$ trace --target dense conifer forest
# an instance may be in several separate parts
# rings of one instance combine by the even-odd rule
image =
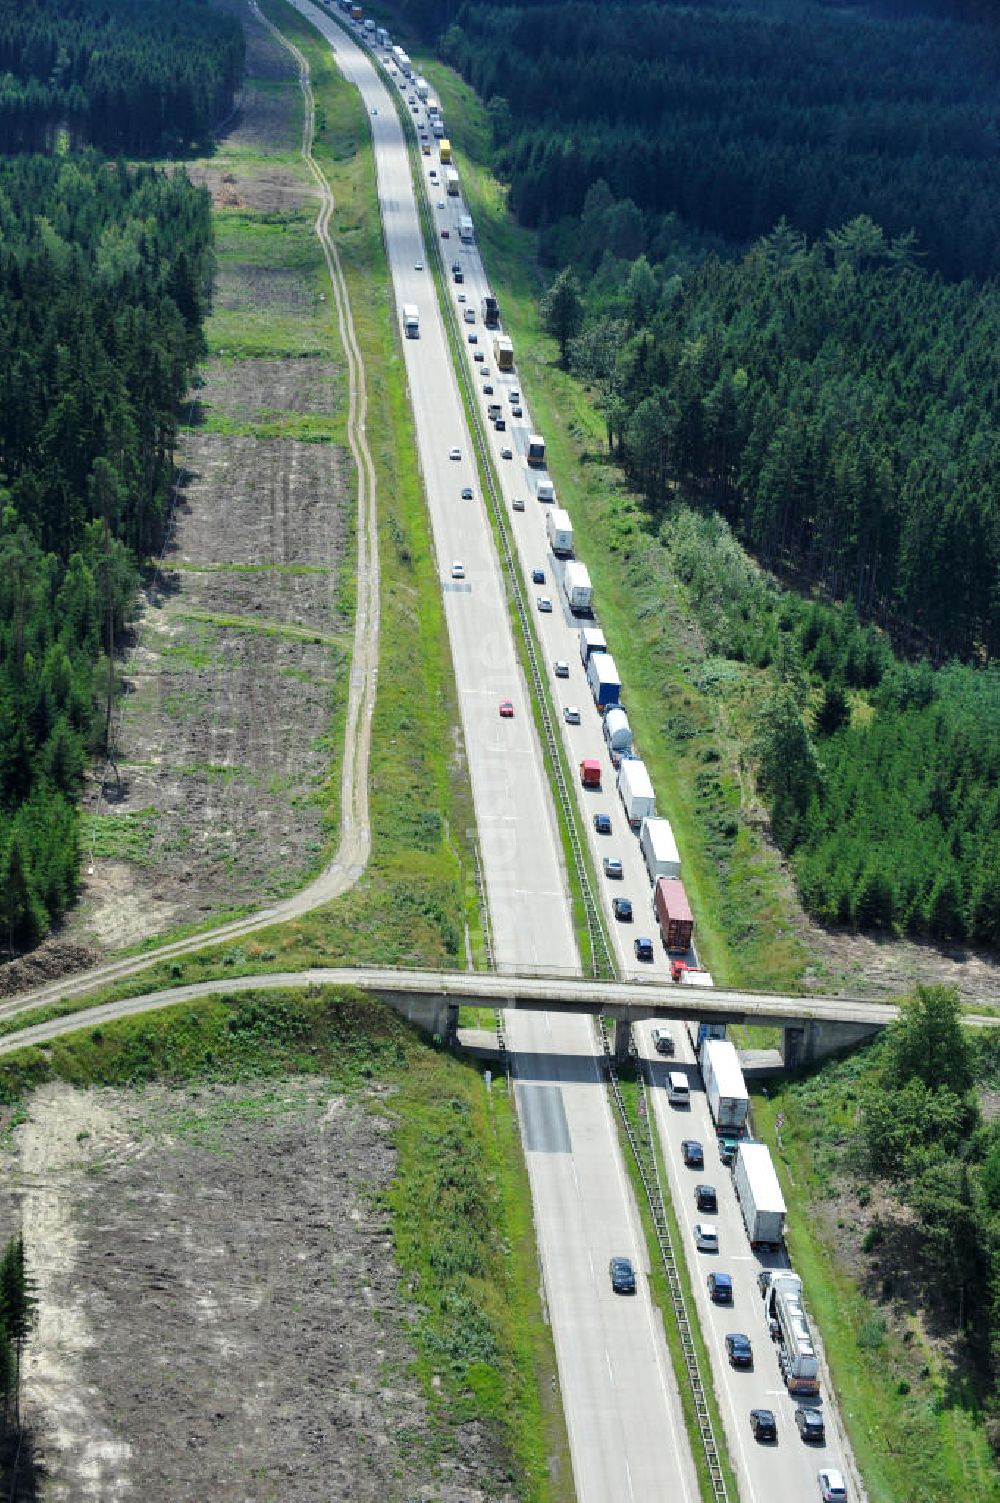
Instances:
[[[63,131],[73,145],[91,144],[113,153],[166,154],[206,140],[212,126],[230,111],[243,69],[244,37],[236,20],[213,10],[202,0],[66,0],[58,6],[47,0],[0,0],[0,152],[49,151]]]
[[[0,162],[0,947],[11,951],[36,943],[73,897],[79,869],[77,800],[86,761],[102,746],[107,653],[119,637],[133,607],[139,564],[157,546],[170,487],[177,406],[202,350],[201,326],[211,280],[211,225],[209,197],[185,177],[109,159],[94,149],[68,150],[66,137],[50,155],[11,153]],[[53,123],[65,124],[52,91],[33,82],[51,76],[56,56],[65,79],[73,76],[93,107],[102,96],[95,80],[115,77],[121,89],[152,87],[153,73],[187,80],[190,132],[202,131],[233,92],[235,58],[228,30],[199,3],[93,5],[72,3],[0,7],[0,50],[10,70],[0,87],[6,105],[16,101],[31,144],[51,141]],[[110,74],[95,56],[116,29]],[[94,134],[116,141],[109,115]]]
[[[1000,944],[999,681],[988,665],[1000,651],[1000,282],[1000,152],[997,148],[1000,33],[993,7],[963,0],[879,0],[867,6],[827,0],[647,0],[635,5],[516,0],[464,5],[448,20],[427,0],[411,8],[489,105],[499,174],[510,182],[510,207],[540,234],[540,254],[555,275],[541,311],[567,365],[590,385],[605,415],[609,448],[644,498],[717,651],[768,671],[774,691],[762,706],[756,753],[775,828],[810,910],[825,920]],[[741,559],[737,539],[799,596]]]

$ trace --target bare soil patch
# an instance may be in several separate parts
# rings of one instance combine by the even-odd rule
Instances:
[[[65,931],[70,942],[113,950],[236,909],[265,903],[302,884],[318,866],[327,832],[320,793],[336,772],[330,733],[346,695],[351,623],[340,594],[354,529],[354,483],[343,452],[330,442],[268,436],[311,417],[331,422],[345,399],[337,353],[328,350],[305,240],[296,240],[296,264],[283,264],[281,239],[247,235],[244,260],[238,225],[228,233],[216,280],[216,306],[233,313],[274,313],[282,322],[281,349],[301,348],[304,358],[213,359],[207,365],[177,448],[178,481],[173,528],[161,570],[147,591],[124,672],[127,689],[119,739],[119,778],[98,805],[95,787],[83,807],[100,810],[85,854],[82,898]],[[235,5],[248,33],[248,79],[238,112],[215,159],[190,170],[217,195],[234,195],[253,213],[300,207],[311,198],[296,161],[301,132],[299,91],[291,61],[244,5]]]
[[[917,984],[953,986],[968,1006],[996,1007],[1000,1001],[1000,957],[986,951],[977,952],[960,945],[945,946],[877,934],[855,934],[849,931],[826,930],[802,914],[800,921],[807,949],[819,962],[824,972],[814,982],[818,990],[833,989],[859,995],[899,996],[913,991]]]
[[[214,1500],[224,1503],[280,1499],[473,1503],[484,1496],[486,1465],[470,1436],[462,1455],[435,1461],[428,1437],[427,1407],[413,1377],[412,1304],[394,1263],[390,1227],[378,1200],[396,1167],[386,1119],[369,1102],[339,1098],[322,1079],[297,1079],[240,1086],[79,1092],[60,1085],[37,1092],[5,1158],[0,1220],[5,1235],[20,1221],[42,1311],[25,1367],[25,1414],[46,1500]]]
[[[343,550],[345,481],[338,452],[332,446],[223,437],[192,432],[183,439],[185,470],[177,504],[175,540],[166,557],[165,587],[149,591],[136,645],[126,661],[127,698],[120,739],[122,784],[109,789],[96,828],[98,854],[75,925],[107,947],[121,947],[213,912],[277,897],[314,867],[323,841],[323,812],[317,797],[330,763],[329,727],[347,673],[346,622],[336,609],[337,572]]]

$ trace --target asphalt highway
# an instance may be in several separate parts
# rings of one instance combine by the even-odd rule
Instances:
[[[404,304],[419,308],[420,334],[402,343],[454,663],[496,958],[505,965],[553,964],[569,974],[580,969],[557,827],[509,620],[502,576],[480,490],[457,383],[424,247],[404,134],[388,91],[367,55],[340,26],[307,0],[295,4],[328,39],[343,75],[360,90],[371,121],[380,205],[401,330]],[[615,1297],[610,1288],[607,1264],[612,1253],[630,1255],[641,1270],[646,1258],[604,1091],[599,1089],[596,1044],[590,1019],[525,1013],[511,1015],[508,1027],[549,1312],[555,1341],[577,1493],[582,1503],[651,1503],[665,1493],[695,1503],[697,1489],[662,1329],[643,1284],[636,1299]],[[499,705],[509,699],[514,717],[500,718]]]

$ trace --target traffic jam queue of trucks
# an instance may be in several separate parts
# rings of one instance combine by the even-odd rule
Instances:
[[[686,958],[693,947],[693,918],[682,881],[680,857],[669,821],[656,815],[654,791],[647,769],[635,751],[627,714],[620,702],[621,684],[614,658],[608,651],[604,632],[593,626],[580,629],[580,651],[593,699],[602,719],[604,735],[616,774],[617,789],[629,826],[638,836],[641,851],[653,890],[652,903],[663,947],[671,958],[671,974],[674,982],[711,985],[710,974],[690,964]],[[563,589],[569,609],[577,615],[592,612],[590,579],[571,573],[572,564],[563,565]],[[559,558],[571,546],[572,532],[567,514],[557,511],[549,515],[547,530],[554,557]],[[597,759],[587,758],[580,763],[580,780],[585,789],[601,789],[601,765]],[[586,574],[583,564],[574,567]],[[579,602],[585,592],[585,608]]]
[[[708,1104],[719,1142],[720,1159],[731,1168],[735,1193],[750,1245],[755,1250],[784,1254],[785,1204],[768,1146],[749,1137],[749,1098],[735,1046],[725,1038],[725,1023],[719,1022],[687,1024],[704,1085]],[[771,1337],[777,1347],[780,1371],[789,1393],[798,1398],[814,1398],[820,1394],[819,1363],[803,1301],[801,1278],[788,1266],[758,1269],[757,1283]]]

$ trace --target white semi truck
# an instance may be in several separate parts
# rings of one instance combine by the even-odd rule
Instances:
[[[680,856],[669,821],[663,817],[648,816],[643,818],[639,836],[640,847],[650,880],[654,885],[658,877],[681,877]]]
[[[417,339],[420,331],[418,306],[414,304],[404,304],[402,309],[404,334],[406,338]]]
[[[645,763],[637,758],[623,759],[619,767],[617,783],[619,793],[628,821],[633,828],[639,828],[643,820],[655,814],[655,794]]]
[[[558,507],[546,514],[546,529],[549,545],[554,555],[564,558],[572,557],[574,549],[574,539],[572,523],[567,512],[563,509]]]
[[[592,605],[592,587],[588,569],[581,563],[571,560],[563,568],[562,586],[567,605],[574,615],[586,615],[591,613]]]
[[[733,1168],[734,1186],[751,1246],[777,1248],[783,1245],[786,1208],[769,1150],[764,1143],[747,1141],[740,1143]]]
[[[749,1098],[735,1046],[729,1040],[709,1040],[701,1051],[700,1062],[709,1108],[717,1131],[730,1135],[740,1134],[745,1127],[749,1111]]]

